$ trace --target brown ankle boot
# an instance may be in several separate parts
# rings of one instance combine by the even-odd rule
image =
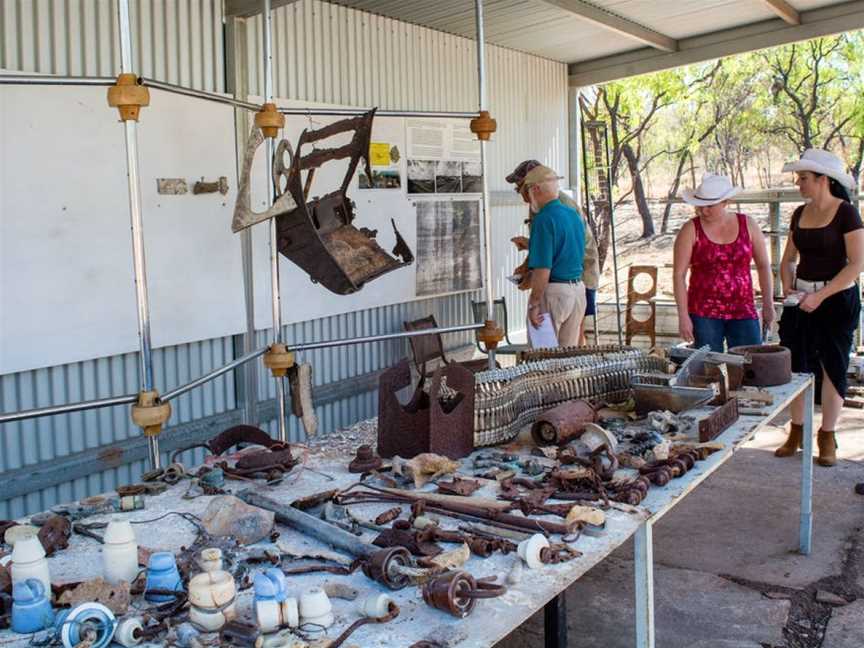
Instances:
[[[836,455],[837,444],[834,431],[825,431],[820,428],[817,436],[817,440],[819,455],[816,461],[819,465],[829,467],[835,465],[837,460]]]
[[[803,425],[792,423],[790,425],[790,431],[786,441],[783,445],[776,449],[774,453],[776,457],[788,457],[793,455],[802,447],[803,429]]]

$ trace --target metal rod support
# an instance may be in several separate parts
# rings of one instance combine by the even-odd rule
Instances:
[[[255,112],[261,109],[259,105],[219,94],[189,88],[145,77],[141,77],[142,86],[222,104]],[[378,110],[375,117],[435,118],[469,119],[478,116],[479,112],[463,111],[420,111]],[[365,114],[370,108],[329,108],[301,107],[295,108],[279,107],[279,112],[286,115],[301,116],[327,116],[350,117]],[[107,84],[113,84],[114,79],[109,79]]]
[[[802,471],[800,501],[799,552],[803,555],[810,555],[812,548],[812,527],[813,519],[812,504],[813,482],[813,424],[815,381],[811,375],[808,385],[803,393],[804,403],[803,437],[802,450]]]
[[[655,644],[653,562],[653,523],[647,519],[636,531],[634,543],[635,608],[636,612],[636,638],[635,647],[640,648],[654,648]]]
[[[101,408],[135,403],[138,399],[137,394],[82,402],[24,410],[17,412],[0,414],[0,424],[13,422],[30,419]]]
[[[105,87],[114,85],[116,82],[116,78],[108,77],[85,77],[41,75],[0,74],[0,85],[33,85],[56,86],[100,86]]]
[[[272,319],[273,327],[272,339],[274,344],[282,343],[282,325],[278,238],[276,219],[269,219],[271,286]],[[273,81],[272,46],[272,17],[270,0],[262,0],[262,11],[264,23],[263,33],[264,99],[266,103],[272,103],[274,94]],[[286,400],[284,377],[275,377],[276,385],[276,399],[278,411],[278,439],[284,443],[288,443],[288,434]],[[266,143],[267,175],[266,207],[271,208],[276,198],[273,177],[275,147],[273,138],[267,136]]]
[[[263,355],[267,351],[268,347],[263,347],[241,356],[222,367],[208,373],[191,382],[167,392],[160,397],[162,401],[169,401],[211,381]]]
[[[327,341],[289,345],[289,350],[296,352],[334,347],[376,342],[428,335],[452,333],[475,330],[483,328],[485,324],[472,324],[463,326],[443,327],[394,333]]]
[[[150,327],[150,318],[145,257],[139,171],[138,167],[137,122],[131,118],[123,121],[125,135],[131,229],[133,265],[135,282],[138,317],[140,382],[142,391],[151,391],[154,387]],[[118,29],[120,37],[121,73],[132,73],[132,40],[128,0],[118,0]],[[157,436],[149,440],[149,456],[151,469],[158,469],[161,465]]]

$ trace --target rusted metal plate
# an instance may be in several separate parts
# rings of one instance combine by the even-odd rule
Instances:
[[[699,422],[698,426],[700,443],[702,443],[713,440],[739,419],[738,402],[736,398],[732,398],[723,405],[717,408],[707,417]]]
[[[636,415],[643,416],[654,410],[668,410],[673,413],[678,413],[709,402],[716,396],[713,388],[686,387],[651,384],[634,381],[632,385],[636,407]]]

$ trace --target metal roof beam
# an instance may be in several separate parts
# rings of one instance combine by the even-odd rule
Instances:
[[[569,64],[569,85],[578,87],[596,84],[737,54],[864,28],[864,0],[852,0],[845,2],[800,13],[801,25],[790,25],[778,18],[679,40],[679,52],[669,53],[643,48],[601,58]]]
[[[678,41],[648,28],[640,24],[607,11],[583,0],[540,0],[546,4],[561,8],[578,17],[592,23],[638,41],[653,48],[667,52],[674,52],[678,50]]]
[[[262,5],[261,0],[225,0],[224,11],[225,18],[236,17],[247,18],[258,14],[262,12]],[[271,11],[297,1],[295,0],[271,0]]]
[[[760,0],[766,5],[775,13],[787,23],[791,25],[801,25],[801,18],[799,12],[785,0]]]

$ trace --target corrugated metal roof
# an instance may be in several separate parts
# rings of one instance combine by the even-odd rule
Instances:
[[[486,40],[493,44],[568,63],[576,63],[644,48],[644,43],[601,26],[545,0],[486,0],[484,4]],[[779,18],[765,3],[754,0],[591,0],[588,4],[648,29],[676,40]],[[475,35],[474,0],[405,1],[401,0],[326,0],[331,3],[344,5],[473,39]],[[800,12],[842,3],[846,0],[790,0],[789,4]]]

